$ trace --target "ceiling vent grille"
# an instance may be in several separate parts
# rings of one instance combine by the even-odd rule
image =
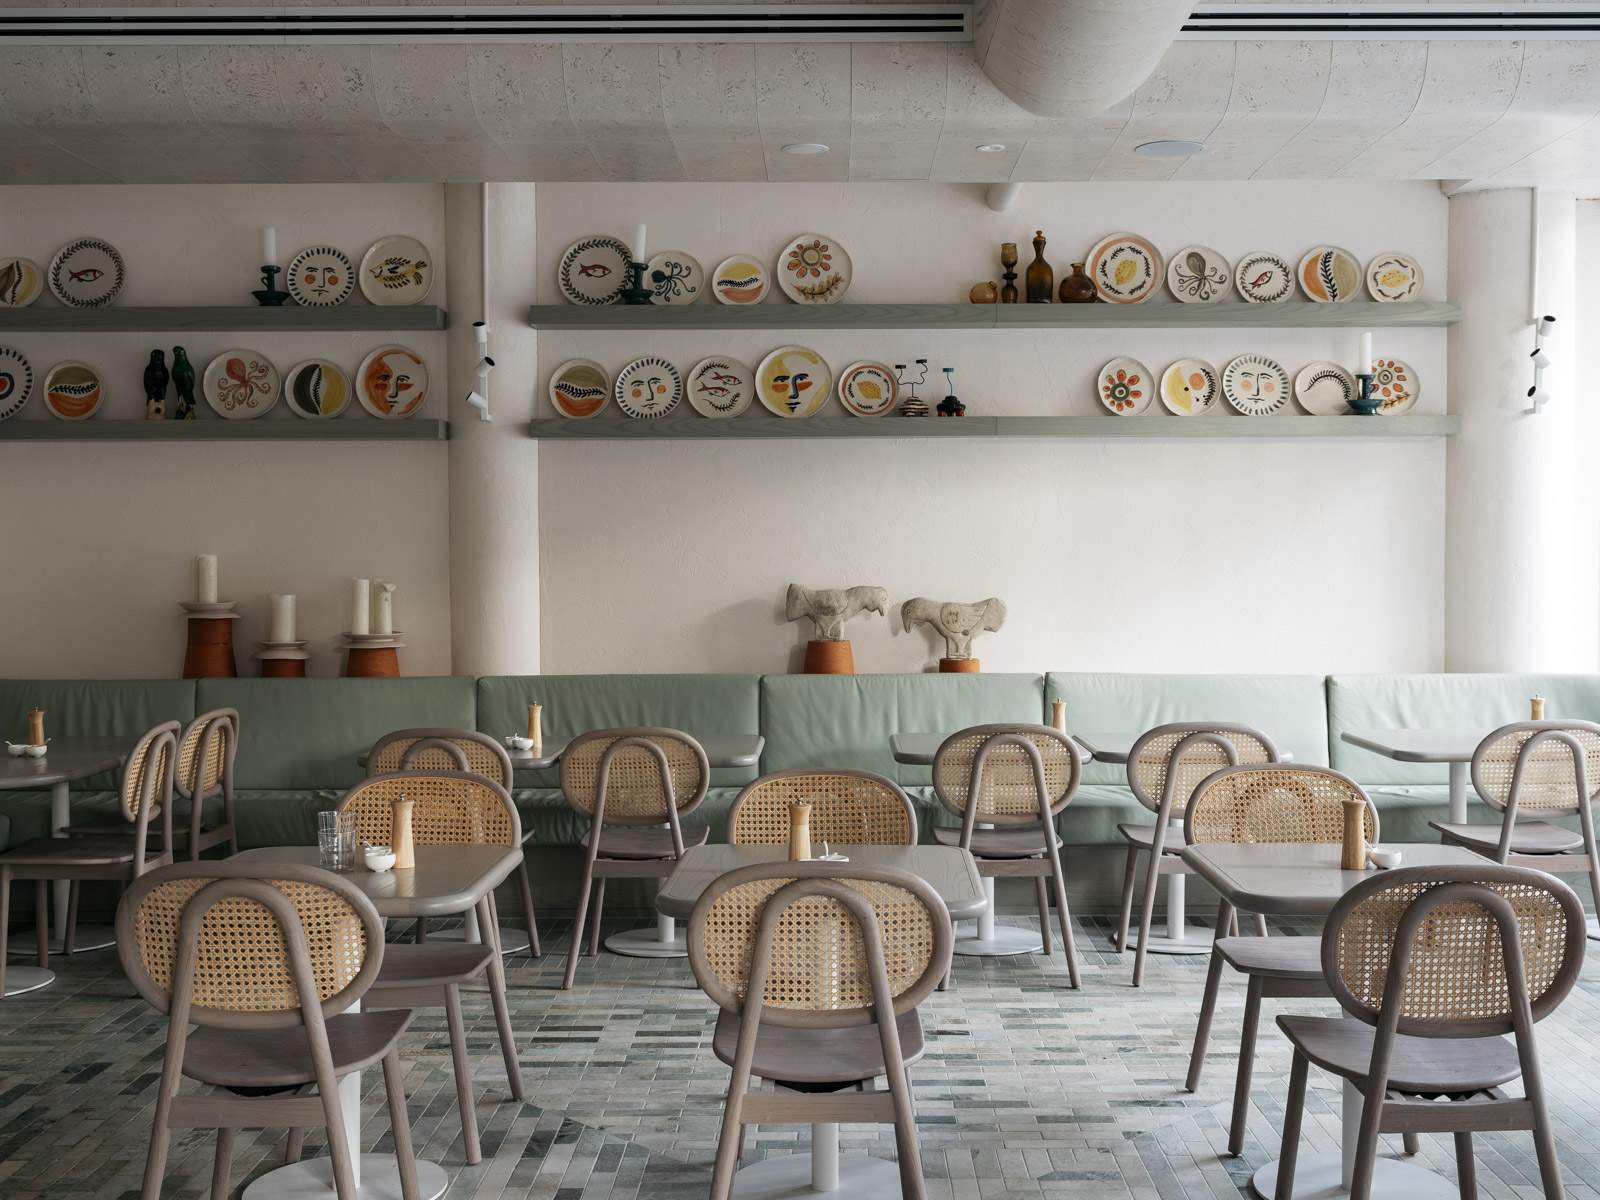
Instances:
[[[1183,40],[1531,40],[1589,40],[1600,36],[1600,4],[1433,4],[1419,5],[1241,4],[1195,9],[1179,34]]]

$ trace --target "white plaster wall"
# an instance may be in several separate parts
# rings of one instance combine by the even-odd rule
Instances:
[[[1600,288],[1593,271],[1584,269],[1584,265],[1600,261],[1600,200],[1581,199],[1575,204],[1576,280],[1573,330],[1567,345],[1574,347],[1575,365],[1569,380],[1592,380],[1600,366]],[[1577,509],[1583,515],[1576,525],[1587,559],[1582,579],[1578,611],[1587,617],[1589,636],[1593,638],[1591,659],[1600,664],[1600,532],[1592,516],[1600,507],[1600,472],[1580,468],[1577,473]],[[1600,441],[1600,399],[1590,387],[1572,386],[1571,401],[1577,411],[1577,445],[1586,452]]]

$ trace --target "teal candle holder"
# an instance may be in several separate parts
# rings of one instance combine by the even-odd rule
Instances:
[[[1382,400],[1372,395],[1372,389],[1375,376],[1370,373],[1363,373],[1356,376],[1360,384],[1360,397],[1351,399],[1350,404],[1351,409],[1358,415],[1372,416],[1376,414],[1381,406]]]

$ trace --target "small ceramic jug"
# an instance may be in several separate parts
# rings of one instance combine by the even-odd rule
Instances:
[[[1367,868],[1368,851],[1365,835],[1365,817],[1366,803],[1364,799],[1345,799],[1344,804],[1344,816],[1341,866],[1342,870],[1363,871]]]
[[[790,828],[788,861],[809,861],[812,857],[810,831],[811,804],[798,801],[790,806]]]
[[[414,802],[402,795],[393,805],[391,842],[395,859],[394,868],[400,870],[415,869],[415,845],[412,824]]]

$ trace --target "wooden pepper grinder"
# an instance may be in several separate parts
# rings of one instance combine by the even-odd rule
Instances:
[[[1545,698],[1540,695],[1535,695],[1530,700],[1530,716],[1532,721],[1543,721],[1545,718]]]
[[[395,861],[394,868],[400,870],[415,869],[415,846],[412,819],[414,802],[403,795],[392,804],[392,821],[391,838]]]
[[[1066,732],[1066,708],[1063,700],[1057,699],[1052,701],[1051,724],[1053,728],[1061,732]]]
[[[536,754],[542,751],[542,703],[529,703],[528,708],[528,729],[527,736],[533,743],[532,749]]]
[[[28,715],[28,744],[34,746],[41,746],[45,744],[44,723],[44,714],[41,709],[33,708]]]
[[[1341,869],[1349,871],[1364,871],[1367,867],[1367,847],[1365,831],[1365,816],[1367,804],[1364,798],[1345,799],[1341,863]]]
[[[806,802],[797,802],[790,805],[790,827],[788,861],[809,861],[812,857],[810,834],[810,825],[811,805]]]

